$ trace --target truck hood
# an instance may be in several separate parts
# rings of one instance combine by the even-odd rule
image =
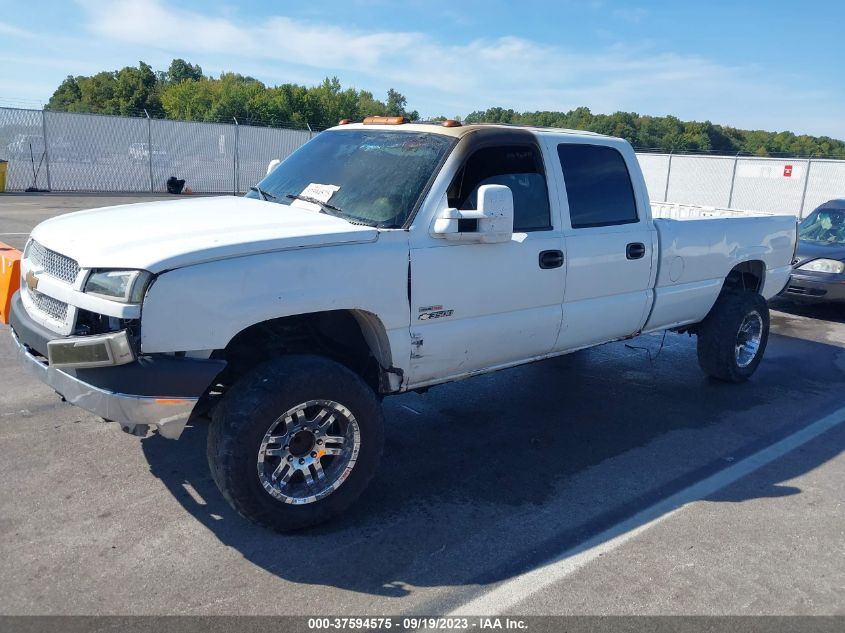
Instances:
[[[306,209],[249,198],[221,196],[130,204],[76,212],[49,219],[35,227],[32,237],[47,248],[73,258],[84,268],[112,268],[143,269],[156,273],[207,261],[280,250],[376,241],[379,233],[375,228],[351,224],[346,220]]]

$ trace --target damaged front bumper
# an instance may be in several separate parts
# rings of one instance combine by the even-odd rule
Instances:
[[[17,348],[19,362],[43,382],[51,387],[68,402],[107,420],[118,422],[126,432],[142,435],[153,425],[164,438],[176,439],[180,436],[198,401],[226,365],[224,361],[188,358],[163,355],[139,356],[134,362],[117,366],[89,368],[58,367],[50,365],[44,355],[48,343],[38,325],[31,321],[16,296],[12,306],[10,323],[12,338]]]

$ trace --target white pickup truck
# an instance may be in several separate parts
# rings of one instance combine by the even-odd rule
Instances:
[[[22,284],[11,308],[11,327],[22,361],[68,401],[139,434],[154,426],[165,437],[178,438],[190,416],[209,415],[208,456],[213,475],[226,499],[243,515],[281,532],[315,524],[341,512],[359,496],[375,472],[384,444],[381,397],[453,381],[644,333],[670,329],[697,334],[699,364],[707,374],[723,381],[742,382],[756,370],[766,346],[770,320],[765,300],[781,291],[789,279],[796,242],[796,220],[789,216],[734,217],[684,212],[668,205],[653,212],[635,153],[626,141],[585,132],[483,125],[410,124],[399,118],[376,118],[324,131],[276,167],[245,197],[198,198],[96,209],[56,217],[35,227],[21,261]]]

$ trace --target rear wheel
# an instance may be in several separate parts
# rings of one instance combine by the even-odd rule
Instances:
[[[383,447],[383,419],[380,405],[371,388],[356,374],[336,362],[316,356],[292,356],[272,361],[256,368],[232,387],[214,412],[208,438],[208,456],[211,472],[223,495],[240,514],[275,531],[289,531],[321,523],[342,512],[360,496],[376,470]]]
[[[770,321],[768,307],[763,297],[756,292],[744,290],[724,292],[701,324],[698,333],[697,349],[699,363],[703,371],[709,375],[720,380],[737,383],[747,380],[756,370],[763,356],[768,340]]]

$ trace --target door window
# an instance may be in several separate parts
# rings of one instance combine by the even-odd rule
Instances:
[[[560,144],[557,149],[563,171],[569,207],[572,228],[600,227],[638,222],[635,198],[629,173],[623,157],[617,150],[610,147],[584,144]]]
[[[551,229],[549,200],[545,174],[539,149],[531,144],[482,148],[473,153],[456,175],[448,190],[448,202],[451,207],[466,210],[476,210],[478,190],[483,185],[495,184],[508,186],[512,192],[514,204],[514,230],[522,232]]]

